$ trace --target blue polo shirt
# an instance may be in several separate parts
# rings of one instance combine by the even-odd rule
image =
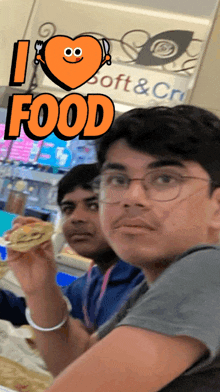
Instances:
[[[96,320],[96,325],[99,327],[113,315],[127,299],[134,287],[141,283],[145,277],[141,270],[126,263],[120,260],[114,265],[114,267],[109,278],[108,284],[99,309]],[[13,324],[17,326],[28,324],[25,315],[25,308],[26,306],[24,297],[18,297],[9,291],[4,290],[0,290],[0,319],[4,319],[9,321]],[[82,309],[83,298],[85,290],[84,290],[87,279],[87,273],[86,273],[74,281],[69,285],[61,288],[64,295],[67,296],[72,305],[72,317],[77,318],[83,321],[84,317]],[[87,293],[88,308],[87,309],[88,314],[91,318],[97,301],[99,297],[104,276],[98,267],[94,266],[91,272],[91,278]]]
[[[118,311],[121,306],[127,299],[132,291],[138,284],[142,282],[145,277],[141,270],[128,264],[123,261],[119,260],[114,267],[109,278],[108,284],[101,303],[96,319],[96,324],[98,328],[101,325],[111,317],[114,313]],[[87,279],[87,273],[68,286],[61,289],[63,292],[69,299],[73,308],[71,313],[73,317],[82,320],[84,319],[82,308],[85,290],[84,290]],[[94,266],[91,273],[91,280],[87,294],[88,306],[87,311],[90,319],[93,319],[93,313],[99,297],[103,280],[103,275],[98,267]]]

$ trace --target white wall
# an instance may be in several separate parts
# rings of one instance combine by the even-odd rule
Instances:
[[[189,93],[188,98],[186,102],[187,103],[202,107],[211,111],[220,117],[220,3],[217,11],[215,20],[212,31],[209,38],[197,76],[194,86],[193,90]]]
[[[0,54],[1,58],[0,65],[0,86],[7,86],[9,82],[10,74],[11,63],[14,43],[19,39],[22,39],[28,20],[34,1],[35,0],[0,0]]]
[[[154,9],[161,10],[165,10],[170,12],[181,13],[199,17],[209,17],[214,10],[217,3],[217,0],[181,0],[183,1],[175,0],[120,0],[112,1],[111,3],[130,5],[145,6]],[[102,2],[109,2],[109,0],[96,0]]]

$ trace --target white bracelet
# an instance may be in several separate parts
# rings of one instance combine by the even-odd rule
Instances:
[[[30,310],[27,306],[25,310],[25,315],[29,325],[33,327],[35,329],[44,332],[48,332],[56,330],[60,328],[64,325],[67,320],[68,316],[68,312],[66,315],[62,321],[62,322],[55,326],[50,328],[43,328],[35,324],[31,317],[30,312]],[[63,297],[67,305],[67,309],[69,313],[71,312],[72,308],[72,306],[68,298],[64,296]]]

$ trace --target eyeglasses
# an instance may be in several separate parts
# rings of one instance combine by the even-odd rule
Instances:
[[[183,185],[187,180],[192,179],[199,180],[212,183],[212,180],[198,177],[188,176],[183,176],[180,174],[167,169],[157,169],[159,170],[154,170],[148,173],[142,178],[129,178],[126,174],[119,172],[106,172],[95,178],[91,184],[94,192],[99,195],[99,201],[107,203],[119,203],[123,198],[130,185],[131,181],[142,181],[148,199],[163,202],[174,200],[179,196]]]

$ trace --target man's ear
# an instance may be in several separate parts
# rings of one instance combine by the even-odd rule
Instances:
[[[210,216],[210,227],[214,228],[212,229],[220,230],[220,188],[216,188],[213,192],[211,196],[211,206],[212,204],[211,211],[212,209]]]

